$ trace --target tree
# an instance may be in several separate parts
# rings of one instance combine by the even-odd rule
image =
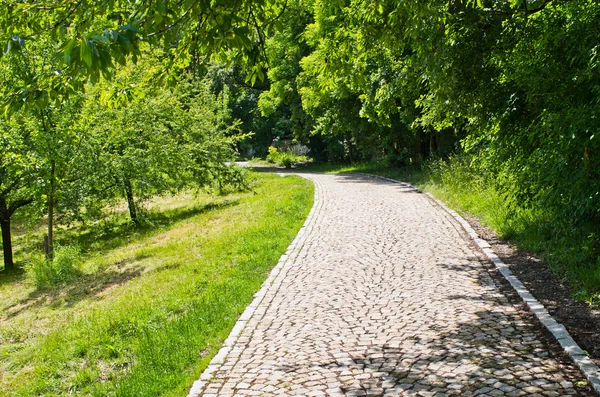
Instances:
[[[5,124],[14,126],[6,130],[7,141],[16,144],[28,153],[27,161],[31,162],[28,167],[30,182],[33,186],[28,188],[28,195],[20,198],[20,202],[45,202],[48,230],[45,245],[46,255],[51,259],[53,251],[54,213],[64,185],[74,178],[72,172],[78,162],[78,154],[85,135],[73,136],[71,125],[79,106],[80,98],[73,93],[68,83],[73,79],[58,72],[51,58],[54,48],[51,41],[40,40],[27,46],[21,41],[14,42],[9,52],[0,61],[0,69],[4,78],[1,88],[10,109],[16,98],[21,102],[19,111],[14,113],[7,112],[14,118]],[[56,93],[53,101],[49,92],[37,88],[55,84],[66,88],[58,90],[64,94],[69,90],[69,96]],[[14,169],[20,165],[15,156],[8,158],[5,170]],[[10,205],[7,205],[7,216],[12,214]]]
[[[302,34],[306,28],[314,19],[308,2],[300,0],[289,1],[288,11],[282,18],[283,27],[273,34],[266,42],[267,53],[269,61],[268,79],[270,83],[269,89],[260,94],[258,106],[262,115],[267,118],[277,120],[276,126],[277,138],[295,138],[301,142],[309,144],[313,155],[317,156],[322,150],[314,139],[316,135],[312,134],[314,123],[313,117],[305,111],[302,105],[302,99],[298,90],[298,77],[301,71],[300,60],[311,52],[311,48],[302,38]]]
[[[43,4],[30,0],[3,4],[0,14],[0,41],[8,52],[21,48],[25,42],[52,41],[52,59],[61,59],[62,66],[55,69],[59,74],[68,76],[70,86],[75,92],[81,91],[85,82],[81,77],[89,76],[92,82],[99,81],[101,75],[109,77],[116,64],[125,64],[129,57],[134,64],[142,54],[140,50],[142,43],[163,47],[171,65],[161,72],[160,76],[173,82],[179,65],[193,63],[201,69],[211,57],[233,60],[249,69],[249,80],[253,81],[264,76],[262,66],[265,54],[261,48],[267,34],[277,23],[286,6],[286,2],[275,0],[230,0],[215,2],[195,0],[166,0],[159,2],[134,2],[127,0],[96,1],[80,0],[69,2],[52,0]],[[7,109],[11,112],[32,104],[37,96],[46,95],[53,99],[66,93],[65,87],[49,84],[30,86],[9,96]]]
[[[177,191],[185,187],[204,187],[213,183],[222,185],[231,182],[239,176],[227,166],[234,160],[234,144],[237,139],[236,122],[229,117],[226,97],[216,98],[208,91],[208,84],[192,77],[182,80],[177,89],[161,88],[154,86],[151,80],[156,63],[150,57],[136,65],[122,68],[114,80],[98,85],[88,93],[85,107],[82,113],[85,117],[78,126],[78,130],[90,132],[90,144],[87,163],[90,168],[84,184],[90,186],[89,197],[94,199],[94,203],[88,201],[87,205],[97,205],[117,197],[124,197],[127,203],[131,220],[138,222],[138,202],[153,195]],[[118,97],[126,97],[121,101],[111,100]]]
[[[0,153],[0,224],[2,235],[4,269],[14,267],[11,234],[11,219],[17,210],[33,202],[34,198],[31,186],[35,179],[33,178],[36,161],[28,134],[19,128],[17,122],[0,122],[0,145],[3,149]]]

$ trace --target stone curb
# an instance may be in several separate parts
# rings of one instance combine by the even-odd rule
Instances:
[[[545,328],[552,334],[563,349],[582,372],[598,395],[600,395],[600,369],[586,354],[573,339],[565,327],[559,323],[549,314],[545,308],[527,289],[517,277],[513,274],[509,268],[497,255],[492,249],[488,242],[481,238],[464,218],[454,211],[449,208],[442,202],[429,193],[424,193],[439,206],[456,219],[473,240],[511,285]],[[402,185],[415,190],[420,191],[417,187],[397,180],[376,175],[360,173],[357,174],[384,180]]]
[[[262,285],[260,290],[254,295],[254,299],[241,315],[219,351],[212,359],[207,367],[200,376],[199,380],[195,381],[186,397],[200,397],[208,382],[220,368],[247,324],[273,285],[276,285],[275,281],[281,274],[287,263],[290,256],[302,242],[308,229],[309,229],[321,206],[320,204],[321,195],[319,191],[319,187],[315,182],[314,199],[314,203],[305,222],[292,242],[288,247],[286,251],[280,258],[277,264],[270,273],[268,278]]]

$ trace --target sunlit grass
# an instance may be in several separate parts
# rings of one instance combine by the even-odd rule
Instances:
[[[148,222],[137,228],[118,215],[109,222],[62,231],[61,240],[75,242],[82,248],[84,257],[83,274],[76,280],[49,290],[38,290],[21,274],[10,275],[0,285],[0,391],[8,396],[107,395],[131,396],[184,395],[228,334],[236,320],[300,228],[312,204],[313,188],[309,182],[293,176],[285,177],[255,174],[255,193],[241,193],[224,197],[186,195],[155,200],[149,207]],[[24,237],[16,243],[33,249]]]

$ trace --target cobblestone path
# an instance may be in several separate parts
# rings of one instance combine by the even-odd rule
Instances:
[[[538,338],[536,328],[501,292],[482,263],[477,250],[453,218],[424,195],[403,186],[368,177],[307,174],[317,187],[317,200],[312,221],[219,369],[203,389],[203,396],[500,396],[557,396],[578,394],[574,384],[584,379],[567,363],[556,361]]]

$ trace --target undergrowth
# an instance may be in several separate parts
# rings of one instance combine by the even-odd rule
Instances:
[[[54,256],[53,260],[47,259],[44,255],[40,254],[33,256],[25,268],[29,279],[37,288],[48,288],[57,285],[61,283],[65,283],[75,278],[80,274],[82,269],[81,250],[76,246],[56,246],[54,249]]]

